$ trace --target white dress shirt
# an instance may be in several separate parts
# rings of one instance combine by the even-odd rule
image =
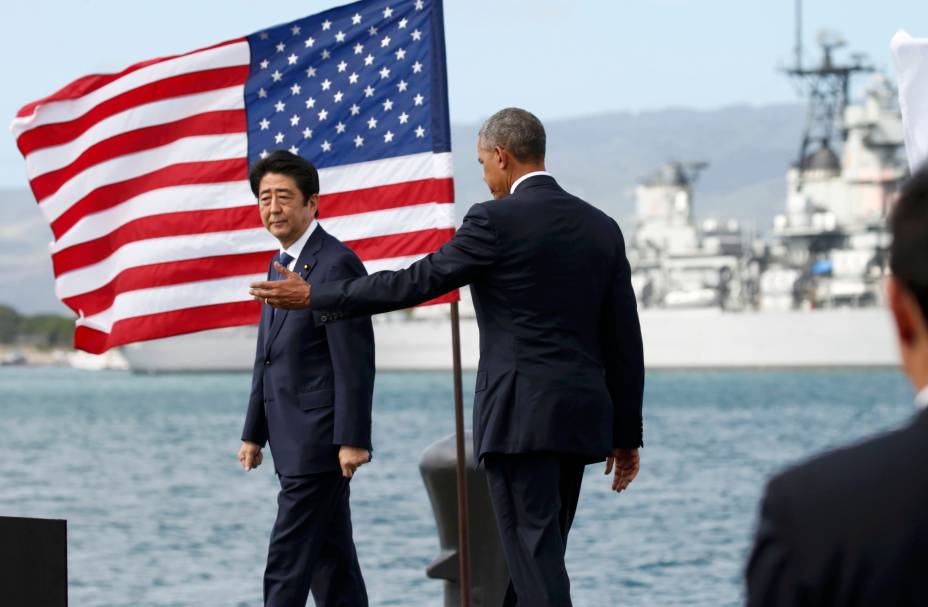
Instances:
[[[928,408],[928,386],[924,386],[918,393],[915,398],[915,402],[919,409],[924,409]]]
[[[293,243],[285,249],[281,248],[280,251],[281,253],[285,252],[293,258],[287,268],[288,270],[293,271],[295,265],[311,235],[316,228],[318,223],[314,218],[302,235]]]
[[[514,193],[518,185],[527,179],[532,177],[542,175],[551,176],[550,172],[544,171],[535,171],[526,174],[517,179],[512,185],[510,189],[510,194]]]

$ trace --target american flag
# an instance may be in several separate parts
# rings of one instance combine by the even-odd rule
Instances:
[[[248,166],[274,149],[287,149],[309,159],[319,168],[321,189],[320,224],[355,250],[370,271],[403,268],[438,248],[454,233],[453,190],[441,0],[364,0],[189,53],[138,63],[117,74],[87,76],[19,110],[11,128],[25,160],[31,188],[55,238],[50,245],[57,296],[78,315],[74,346],[95,354],[126,343],[215,328],[257,323],[261,306],[248,295],[248,283],[263,279],[277,243],[263,228],[247,179]],[[457,300],[457,291],[433,302]]]

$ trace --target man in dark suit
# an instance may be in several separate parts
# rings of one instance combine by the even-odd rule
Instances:
[[[487,120],[478,135],[478,158],[494,200],[472,206],[454,237],[444,247],[400,272],[377,272],[368,277],[310,286],[297,278],[253,285],[252,294],[284,307],[321,310],[321,320],[331,327],[346,318],[409,307],[470,283],[480,331],[480,361],[477,375],[473,422],[475,451],[484,463],[512,582],[505,604],[538,607],[571,605],[564,553],[586,463],[606,460],[606,475],[615,467],[612,488],[621,492],[637,474],[642,436],[642,397],[644,376],[641,337],[622,234],[615,220],[562,189],[544,167],[545,131],[538,118],[523,110],[509,107]]]
[[[262,460],[261,447],[269,441],[281,488],[278,498],[278,516],[271,534],[264,584],[265,605],[304,607],[311,588],[317,606],[367,606],[368,600],[352,537],[349,503],[349,480],[357,468],[371,459],[371,412],[374,372],[374,341],[370,317],[361,315],[343,323],[321,325],[310,310],[281,310],[265,304],[262,308],[252,386],[238,460],[247,471],[259,466]],[[320,284],[367,274],[355,253],[322,229],[315,220],[319,201],[318,173],[311,163],[287,151],[277,151],[254,165],[249,176],[265,227],[278,239],[282,251],[272,259],[269,279],[290,276]]]
[[[897,332],[903,368],[917,391],[916,403],[920,411],[907,426],[871,440],[826,454],[772,478],[762,504],[756,540],[747,568],[747,603],[751,606],[878,606],[928,605],[928,477],[925,472],[928,461],[928,367],[928,169],[924,169],[908,182],[890,220],[894,237],[890,252],[892,276],[888,279],[887,296]]]

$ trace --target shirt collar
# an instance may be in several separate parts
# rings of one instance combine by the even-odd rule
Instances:
[[[544,171],[535,171],[526,174],[517,179],[512,185],[510,189],[510,194],[514,194],[519,184],[520,184],[527,179],[536,176],[544,175],[547,176],[551,176],[550,172]]]
[[[915,398],[915,402],[919,409],[928,409],[928,386],[924,386],[918,393]]]
[[[316,227],[317,227],[318,223],[314,218],[302,235],[293,243],[285,249],[281,248],[280,251],[281,253],[285,252],[295,260],[300,258],[302,251]]]

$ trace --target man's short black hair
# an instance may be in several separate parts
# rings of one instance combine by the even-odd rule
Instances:
[[[319,179],[317,170],[311,162],[287,150],[277,150],[257,162],[251,167],[249,177],[251,188],[255,196],[259,197],[259,188],[261,179],[268,173],[282,174],[293,178],[304,197],[304,205],[308,204],[308,199],[313,195],[319,193]]]
[[[478,133],[478,141],[481,148],[491,150],[498,146],[508,150],[519,162],[540,161],[544,159],[546,148],[546,133],[541,121],[533,114],[521,108],[511,107],[499,111],[485,121]]]
[[[890,219],[890,227],[893,234],[893,239],[890,251],[890,267],[896,279],[916,297],[924,319],[928,322],[928,162],[921,169],[905,183],[900,197]]]

